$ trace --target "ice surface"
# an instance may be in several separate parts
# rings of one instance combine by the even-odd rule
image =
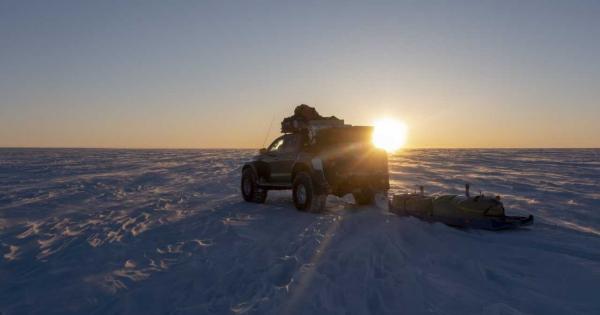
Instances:
[[[425,185],[427,193],[462,193],[463,184],[470,181],[473,192],[501,194],[510,214],[534,213],[537,222],[528,229],[500,232],[462,230],[391,215],[374,208],[353,206],[351,199],[328,198],[328,212],[320,215],[297,212],[293,207],[289,192],[271,192],[265,206],[242,202],[239,192],[240,167],[255,151],[241,150],[83,150],[1,149],[0,154],[0,314],[94,314],[117,313],[144,314],[552,314],[600,314],[600,150],[410,150],[390,158],[392,192],[414,191],[415,185]]]

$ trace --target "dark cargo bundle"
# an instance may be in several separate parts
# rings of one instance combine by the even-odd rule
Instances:
[[[294,115],[284,118],[281,124],[281,133],[293,133],[307,130],[309,126],[313,124],[335,126],[333,125],[344,126],[344,121],[333,116],[328,117],[324,117],[319,114],[314,107],[311,107],[305,104],[301,104],[295,108]]]

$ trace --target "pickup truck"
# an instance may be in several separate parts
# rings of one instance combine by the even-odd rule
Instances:
[[[358,205],[374,204],[376,196],[382,195],[387,199],[387,191],[389,187],[389,179],[387,153],[383,150],[374,147],[371,140],[373,128],[369,126],[355,126],[345,125],[330,128],[310,129],[292,133],[287,133],[277,138],[266,148],[260,149],[259,154],[242,166],[241,190],[244,200],[249,202],[264,203],[269,190],[292,190],[293,203],[299,211],[320,212],[324,210],[326,197],[330,194],[341,197],[351,193]]]

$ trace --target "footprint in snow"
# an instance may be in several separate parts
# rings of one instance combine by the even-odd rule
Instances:
[[[277,287],[283,288],[288,286],[292,282],[294,274],[298,268],[298,262],[295,256],[285,256],[277,259],[277,260],[269,269],[268,273],[268,277],[269,281],[273,283]]]

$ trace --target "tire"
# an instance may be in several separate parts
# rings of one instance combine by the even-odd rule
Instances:
[[[374,204],[374,200],[375,192],[369,189],[364,189],[359,192],[353,193],[353,196],[357,205],[369,205]]]
[[[324,211],[327,195],[323,194],[316,194],[314,185],[312,179],[308,173],[304,172],[300,172],[295,176],[292,187],[293,202],[296,208],[300,211],[319,213]]]
[[[257,177],[254,171],[250,168],[247,168],[242,171],[241,188],[242,195],[245,201],[249,202],[260,203],[264,203],[267,197],[267,191],[258,187],[257,182]]]

